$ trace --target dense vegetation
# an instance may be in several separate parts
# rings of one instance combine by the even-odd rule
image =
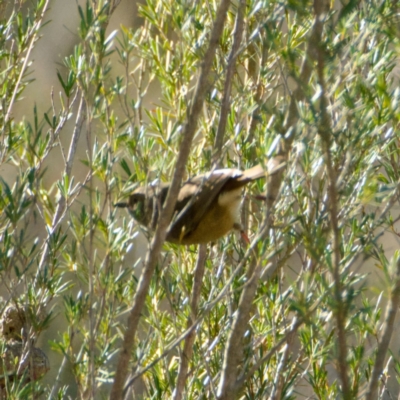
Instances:
[[[399,396],[400,354],[395,319],[400,297],[400,259],[397,251],[399,210],[399,139],[400,99],[398,68],[400,25],[397,1],[237,1],[147,0],[138,5],[139,25],[110,31],[109,22],[120,1],[88,0],[78,8],[80,19],[77,44],[62,66],[53,66],[60,87],[49,93],[38,91],[36,96],[47,99],[47,111],[27,110],[23,118],[14,112],[24,101],[24,91],[32,83],[32,49],[39,44],[51,0],[0,0],[0,271],[1,315],[11,308],[23,311],[24,323],[17,340],[24,345],[14,369],[0,380],[0,396],[7,398],[105,398],[112,392],[112,398],[197,399],[393,398]],[[213,244],[187,247],[163,243],[176,192],[182,180],[219,166],[245,169],[272,161],[282,166],[276,173],[248,186],[241,216],[251,242],[248,247],[235,232]],[[156,179],[173,182],[168,205],[164,210],[156,232],[144,234],[125,212],[112,207],[139,185]],[[33,379],[31,370],[19,367],[35,347],[44,349],[51,361],[49,373],[40,380]],[[10,345],[1,336],[3,361]]]

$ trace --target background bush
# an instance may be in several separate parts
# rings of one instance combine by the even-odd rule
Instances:
[[[73,33],[75,44],[57,64],[49,63],[54,88],[48,91],[36,86],[33,76],[37,74],[33,54],[52,23],[47,14],[59,1],[0,1],[0,175],[0,285],[2,314],[12,304],[28,315],[23,340],[45,350],[50,359],[50,372],[38,383],[21,378],[5,379],[0,390],[8,398],[105,398],[110,394],[115,373],[127,383],[124,394],[128,398],[220,399],[361,398],[397,398],[400,366],[396,316],[400,292],[400,262],[398,253],[399,161],[399,8],[396,1],[329,2],[325,1],[204,1],[148,0],[134,5],[131,27],[114,20],[128,5],[115,0],[68,3],[67,12],[76,12],[80,21],[57,24],[58,35]],[[161,245],[166,226],[161,225],[150,243],[134,222],[112,204],[126,197],[137,185],[157,179],[177,182],[186,178],[219,166],[245,169],[260,163],[267,169],[269,159],[283,167],[274,175],[250,185],[241,216],[253,243],[248,248],[234,233],[205,248]],[[117,366],[122,344],[127,345],[130,364]],[[134,326],[126,324],[133,304],[136,315]],[[266,201],[257,200],[251,195],[267,192]]]

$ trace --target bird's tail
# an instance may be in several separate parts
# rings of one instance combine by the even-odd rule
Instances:
[[[265,177],[266,174],[261,164],[259,164],[249,169],[245,170],[240,178],[237,179],[240,181],[248,181],[255,180],[260,178]]]

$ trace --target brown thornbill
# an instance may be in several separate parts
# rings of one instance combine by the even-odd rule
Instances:
[[[206,243],[215,241],[234,229],[240,230],[242,236],[246,238],[240,223],[240,207],[243,187],[250,182],[265,176],[265,172],[260,164],[250,169],[243,171],[236,169],[216,169],[205,174],[194,177],[183,183],[179,192],[172,221],[168,230],[166,240],[170,242],[185,245]],[[151,230],[155,229],[160,211],[165,201],[169,189],[170,183],[154,183],[146,186],[137,188],[129,197],[128,202],[115,203],[115,207],[126,207],[133,218],[140,224]]]

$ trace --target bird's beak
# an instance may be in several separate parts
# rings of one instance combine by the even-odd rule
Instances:
[[[114,207],[126,208],[129,207],[129,204],[125,202],[118,202],[120,203],[116,203],[115,202]]]

